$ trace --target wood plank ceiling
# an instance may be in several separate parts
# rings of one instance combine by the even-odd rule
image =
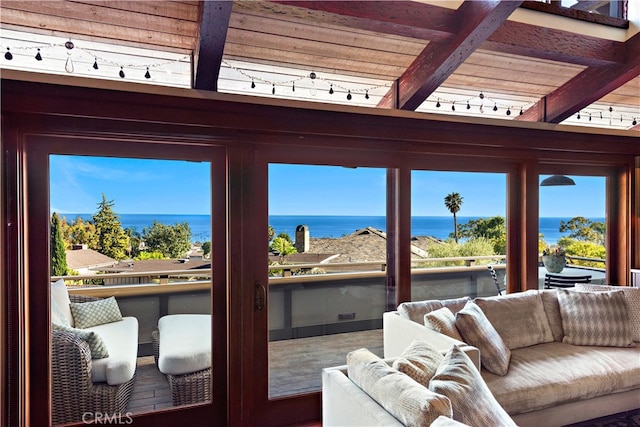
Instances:
[[[192,58],[191,86],[199,89],[304,100],[518,120],[587,125],[640,131],[640,33],[622,42],[507,19],[525,2],[509,0],[466,0],[454,9],[445,3],[410,1],[205,1],[145,1],[55,0],[43,2],[2,0],[0,18],[1,29],[113,45],[116,53],[119,47],[151,49]],[[3,49],[10,47],[3,37]]]

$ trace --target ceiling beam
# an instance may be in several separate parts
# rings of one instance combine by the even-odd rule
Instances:
[[[619,64],[597,67],[591,67],[586,69],[538,102],[521,115],[516,117],[515,120],[526,121],[540,121],[552,123],[559,123],[640,75],[640,32],[624,43],[628,60],[625,64]]]
[[[449,42],[430,42],[397,81],[398,100],[394,91],[390,90],[380,101],[377,106],[381,108],[398,108],[406,110],[415,110],[430,95],[477,49],[479,45],[503,23],[519,5],[523,1],[497,0],[490,0],[478,1],[466,0],[456,12],[458,27],[458,34]]]
[[[270,0],[270,3],[294,6],[306,10],[306,13],[300,13],[298,18],[312,22],[338,25],[386,34],[390,34],[435,42],[450,42],[456,35],[458,11],[430,4],[410,1],[322,1]],[[624,43],[556,29],[537,26],[514,21],[506,21],[479,46],[482,49],[588,66],[606,65],[625,62]]]
[[[200,30],[198,43],[194,51],[193,66],[194,73],[192,81],[192,86],[196,89],[217,91],[217,83],[219,75],[233,2],[226,0],[218,1],[202,1],[202,16],[200,22]]]

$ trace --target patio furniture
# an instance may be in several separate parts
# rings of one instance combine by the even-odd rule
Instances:
[[[545,289],[558,288],[566,288],[573,287],[577,283],[591,283],[591,275],[574,276],[570,276],[555,274],[551,274],[547,273],[545,276]]]
[[[52,369],[52,421],[54,425],[82,421],[85,414],[104,414],[125,413],[130,399],[135,378],[138,338],[138,322],[134,317],[126,317],[121,321],[85,329],[100,335],[110,353],[109,357],[93,360],[89,344],[77,334],[63,330],[52,330],[52,353],[51,357]],[[69,301],[73,303],[87,302],[100,300],[96,298],[69,295]]]
[[[172,401],[174,406],[198,403],[211,400],[212,371],[211,366],[211,316],[203,314],[176,314],[174,315],[166,315],[159,319],[158,327],[152,334],[155,360],[159,370],[167,376],[172,394]]]
[[[502,292],[506,290],[506,288],[500,286],[496,271],[495,270],[491,264],[487,265],[489,272],[492,278],[497,289],[498,295],[502,295]]]

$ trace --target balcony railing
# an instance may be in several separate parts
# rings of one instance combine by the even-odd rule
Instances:
[[[356,263],[287,265],[271,266],[269,270],[282,270],[283,275],[269,278],[269,332],[271,341],[382,328],[381,315],[387,308],[385,261]],[[101,297],[116,296],[123,315],[138,317],[140,326],[140,355],[152,354],[151,335],[159,318],[167,314],[188,313],[211,313],[211,269],[163,271],[52,277],[52,280],[64,279],[72,293]],[[458,262],[464,265],[412,269],[412,294],[415,299],[440,299],[464,296],[487,296],[496,294],[496,288],[485,264],[492,263],[499,275],[504,276],[504,256],[477,256],[416,260],[413,264]],[[326,274],[302,274],[304,269],[324,268]]]

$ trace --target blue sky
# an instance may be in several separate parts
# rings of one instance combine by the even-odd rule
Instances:
[[[52,156],[50,161],[51,179],[51,211],[62,213],[94,213],[103,193],[110,200],[115,200],[114,210],[120,214],[208,214],[210,210],[210,164],[193,162],[105,158],[74,156]],[[274,215],[385,215],[386,169],[272,164],[269,168],[269,214]],[[457,192],[464,198],[459,216],[482,216],[505,215],[506,193],[506,176],[502,174],[414,171],[412,175],[412,216],[446,216],[451,215],[444,205],[444,197],[451,192]],[[540,216],[571,217],[575,216],[604,217],[605,201],[605,180],[601,177],[573,177],[577,185],[568,187],[540,187]]]

